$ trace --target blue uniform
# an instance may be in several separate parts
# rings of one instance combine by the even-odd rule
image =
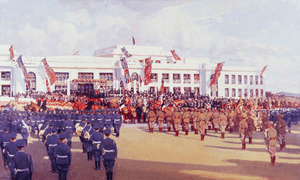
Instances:
[[[104,139],[103,135],[102,133],[98,131],[93,131],[95,132],[91,135],[90,140],[92,143],[92,153],[94,157],[95,161],[95,170],[98,170],[102,168],[100,168],[102,152],[103,147],[102,143]]]
[[[14,172],[14,177],[18,180],[31,180],[32,175],[33,171],[33,163],[31,155],[27,154],[22,151],[18,151],[12,160],[11,166],[10,167],[12,172]]]
[[[100,113],[102,114],[97,114],[95,118],[96,120],[96,124],[98,124],[100,129],[100,132],[104,132],[103,131],[105,124],[105,119],[104,114]]]
[[[59,144],[59,140],[57,135],[56,134],[52,134],[52,135],[48,137],[46,142],[45,144],[48,149],[47,153],[48,153],[49,158],[51,162],[52,172],[56,172],[56,162],[55,149],[58,144]]]
[[[18,151],[17,147],[15,142],[11,141],[12,142],[8,143],[5,149],[5,150],[7,157],[7,163],[9,166],[10,167],[14,156],[15,156]],[[14,175],[13,173],[15,172],[11,171],[11,177],[15,176]]]
[[[117,146],[114,140],[108,137],[107,138],[103,140],[103,159],[103,164],[106,170],[107,179],[112,179],[113,171],[113,167],[115,162],[115,158],[117,158]]]
[[[69,167],[70,164],[71,166],[71,152],[69,147],[63,143],[59,143],[56,147],[55,150],[56,162],[57,168],[59,175],[59,179],[62,180],[66,179],[67,174]]]
[[[63,126],[64,128],[64,130],[67,136],[67,142],[69,147],[71,148],[72,140],[73,131],[74,127],[74,123],[70,120],[66,120],[68,121],[65,121]]]
[[[4,166],[7,166],[8,164],[7,157],[7,153],[5,152],[6,148],[6,147],[8,144],[9,142],[10,144],[10,137],[9,133],[3,133],[1,137],[0,138],[0,143],[2,151],[2,156],[4,164]]]
[[[113,114],[106,114],[105,117],[105,127],[109,129],[113,126],[114,116]]]
[[[122,115],[117,113],[118,114],[114,114],[114,121],[113,126],[115,130],[116,134],[116,137],[119,137],[120,130],[122,123]]]
[[[89,135],[93,134],[94,130],[92,126],[91,125],[87,125],[82,131],[81,133],[81,137],[83,140],[83,142],[87,151],[87,155],[88,159],[87,157],[88,160],[92,160],[92,145],[90,139],[86,138],[84,138],[84,135],[87,131],[89,134]]]

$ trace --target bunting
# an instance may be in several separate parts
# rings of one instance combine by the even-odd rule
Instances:
[[[144,85],[148,85],[151,81],[152,66],[151,57],[147,58],[145,60],[144,78]]]
[[[121,48],[122,51],[126,57],[127,58],[131,57],[133,55],[129,54],[129,53],[124,46],[123,48]]]
[[[127,62],[125,57],[124,57],[120,60],[121,62],[122,67],[124,70],[124,74],[126,83],[128,84],[131,80],[130,76]]]
[[[175,60],[181,60],[181,59],[175,52],[175,50],[171,50],[172,55]]]
[[[264,67],[261,72],[260,76],[262,76],[264,72],[265,72],[268,65],[264,66]]]
[[[211,81],[210,85],[208,86],[210,87],[214,84],[216,84],[218,78],[220,77],[223,65],[225,62],[220,62],[222,63],[218,63],[215,69],[215,72],[212,80]]]
[[[51,86],[52,85],[54,84],[56,80],[56,76],[55,72],[48,64],[46,60],[46,59],[45,57],[42,61],[44,65],[46,73],[50,81]]]
[[[11,45],[10,49],[9,47],[10,55],[10,60],[13,60],[14,56],[13,45]]]

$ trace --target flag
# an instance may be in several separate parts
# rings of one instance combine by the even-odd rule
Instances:
[[[124,70],[124,74],[125,78],[127,84],[131,82],[130,74],[129,73],[128,69],[126,70]]]
[[[132,40],[134,46],[135,44],[135,39],[132,35]]]
[[[220,77],[223,65],[225,62],[220,62],[222,63],[218,63],[215,69],[215,72],[212,80],[211,81],[210,85],[208,86],[210,87],[214,84],[216,84],[218,78]]]
[[[127,62],[125,57],[124,57],[120,60],[121,62],[122,67],[124,70],[124,74],[127,85],[131,80],[130,76]]]
[[[55,72],[48,64],[46,60],[46,59],[45,57],[42,61],[44,65],[46,73],[50,81],[51,86],[52,85],[54,84],[56,80],[56,76]]]
[[[152,65],[151,61],[151,57],[147,58],[145,60],[144,78],[144,85],[148,85],[151,81]]]
[[[22,55],[20,55],[17,60],[17,62],[22,71],[25,78],[25,81],[28,81],[29,79],[29,74],[28,76],[27,71],[22,60]]]
[[[181,60],[181,59],[175,52],[175,50],[171,50],[172,56],[173,56],[175,60]]]
[[[46,82],[47,92],[50,92],[50,88],[48,80],[48,78],[46,78]]]
[[[121,48],[122,51],[126,57],[127,58],[131,57],[133,55],[129,54],[129,53],[124,46],[123,48]]]
[[[122,67],[124,70],[128,69],[128,65],[125,57],[124,57],[120,60],[121,62]]]
[[[164,87],[164,80],[162,79],[161,89],[160,87],[161,94],[163,94],[165,88]]]
[[[266,69],[268,65],[264,66],[264,67],[261,72],[260,76],[262,76]]]
[[[141,76],[139,76],[140,86],[141,88],[142,84],[142,80]]]
[[[13,60],[14,56],[13,45],[11,45],[10,49],[9,47],[10,55],[10,59]]]
[[[122,89],[122,93],[125,94],[125,88],[124,83],[125,82],[121,81]]]

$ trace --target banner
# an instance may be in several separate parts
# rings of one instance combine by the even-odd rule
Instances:
[[[144,78],[144,85],[148,85],[151,81],[152,66],[151,57],[147,58],[145,60]]]
[[[46,73],[50,81],[51,86],[52,85],[54,84],[56,80],[56,76],[55,72],[48,64],[46,60],[46,59],[45,57],[42,61],[44,65]]]
[[[124,57],[120,60],[121,62],[122,67],[124,70],[124,74],[126,83],[128,84],[131,80],[130,76],[127,62],[125,57]]]
[[[181,60],[181,59],[175,52],[175,50],[171,50],[172,55],[175,60]]]
[[[129,53],[124,46],[123,48],[121,48],[122,51],[126,57],[127,58],[131,57],[133,55],[129,54]]]
[[[162,82],[160,90],[162,95],[164,92],[164,88],[165,90],[164,85],[164,80],[162,78]]]
[[[9,47],[10,55],[10,60],[13,60],[14,56],[13,45],[11,45],[10,49]]]
[[[264,67],[261,72],[260,76],[262,76],[264,72],[265,72],[268,65],[264,66]]]
[[[220,62],[222,63],[218,63],[215,69],[215,72],[212,80],[211,81],[210,85],[208,86],[210,87],[214,84],[216,84],[218,78],[220,77],[223,65],[225,62]]]
[[[28,74],[27,75],[27,71],[22,60],[22,55],[20,55],[17,60],[18,65],[21,69],[23,73],[24,77],[24,80],[30,90],[30,78]]]
[[[50,92],[50,88],[48,80],[48,78],[46,78],[46,82],[47,92]]]

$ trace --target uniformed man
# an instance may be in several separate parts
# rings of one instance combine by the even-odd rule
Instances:
[[[196,108],[194,108],[194,111],[191,116],[193,125],[194,126],[194,130],[195,134],[198,134],[199,126],[200,120],[199,122],[199,117],[200,113],[198,109]]]
[[[189,106],[190,108],[189,107],[189,112],[190,122],[189,123],[191,127],[191,131],[194,131],[196,135],[195,127],[194,124],[195,126],[192,116],[195,112],[193,106]]]
[[[100,129],[99,131],[103,133],[103,131],[105,124],[105,118],[103,113],[104,111],[104,109],[100,109],[98,114],[97,114],[95,118],[96,120],[96,124],[98,124]]]
[[[207,129],[206,123],[207,125],[206,120],[207,122],[207,117],[205,113],[205,109],[201,109],[201,113],[199,115],[199,119],[200,123],[199,124],[199,128],[201,139],[201,141],[204,141],[204,138],[207,130],[206,127]]]
[[[83,140],[83,142],[86,148],[87,152],[87,160],[90,161],[92,160],[92,145],[90,141],[89,140],[92,133],[93,135],[94,128],[93,130],[91,123],[92,125],[92,123],[91,119],[88,119],[87,122],[87,126],[82,130],[81,137]]]
[[[175,136],[179,136],[179,128],[181,121],[181,115],[179,111],[180,110],[175,110],[174,114],[173,118],[174,116],[174,126]]]
[[[77,127],[77,130],[76,130],[78,134],[76,135],[78,135],[80,140],[82,144],[83,153],[86,153],[86,147],[84,141],[84,140],[81,135],[82,135],[82,130],[87,126],[86,119],[85,120],[84,116],[81,116],[81,118],[82,118],[80,124],[79,122],[79,127]],[[80,129],[81,129],[81,131],[77,131]]]
[[[122,115],[120,113],[119,109],[115,108],[114,111],[115,111],[113,125],[114,129],[116,133],[116,137],[119,137],[120,133],[120,129],[122,124]]]
[[[171,127],[172,123],[173,113],[169,107],[168,107],[165,114],[167,123],[167,131],[170,132],[171,131]]]
[[[55,127],[54,126],[51,130],[52,134],[48,137],[45,144],[47,147],[48,151],[47,151],[49,158],[51,162],[51,164],[52,170],[49,172],[55,173],[57,172],[56,167],[56,162],[55,149],[59,142],[59,140],[57,134],[57,128]]]
[[[221,109],[221,112],[219,114],[220,126],[221,134],[221,138],[224,139],[225,137],[225,131],[228,123],[227,121],[227,117],[223,109]]]
[[[59,139],[60,143],[56,146],[55,151],[56,160],[57,170],[59,174],[59,180],[65,180],[67,176],[67,173],[71,164],[71,152],[69,146],[65,145],[64,143],[65,137],[66,139],[66,134],[63,133],[59,135]]]
[[[278,141],[280,145],[280,151],[282,151],[285,147],[286,141],[285,143],[286,127],[286,123],[283,119],[283,115],[282,114],[278,114],[278,120],[276,124],[276,128],[278,136]]]
[[[4,163],[4,167],[7,167],[8,165],[7,157],[7,153],[5,152],[7,144],[10,143],[10,137],[9,130],[7,126],[4,126],[3,131],[3,133],[0,138],[0,143],[2,151],[2,158]]]
[[[247,116],[244,112],[242,115],[243,119],[240,121],[239,126],[239,133],[242,144],[242,150],[246,149],[246,145],[245,138],[248,126],[247,121],[246,123],[246,118]]]
[[[70,148],[71,148],[72,144],[72,136],[73,134],[74,124],[71,119],[71,115],[67,115],[66,117],[67,119],[64,123],[63,127],[64,131],[64,132],[67,136],[67,143]]]
[[[22,119],[20,123],[21,129],[20,133],[25,141],[26,146],[28,142],[27,138],[28,140],[29,134],[29,126],[27,124],[27,116],[23,116],[23,121]]]
[[[149,129],[150,133],[153,133],[154,131],[154,124],[156,120],[156,116],[155,112],[154,112],[152,107],[151,107],[149,112],[147,116],[148,116]]]
[[[16,141],[16,144],[18,151],[11,161],[11,167],[10,165],[11,172],[15,172],[13,174],[13,178],[15,178],[17,180],[30,180],[32,179],[33,169],[33,161],[31,155],[27,154],[24,151],[25,141],[24,139],[20,139]]]
[[[92,143],[92,153],[94,157],[95,162],[95,166],[94,170],[96,170],[96,171],[101,169],[101,161],[103,145],[104,136],[103,135],[99,130],[100,130],[100,128],[99,124],[95,124],[94,127],[94,131],[90,138],[90,140]]]
[[[117,147],[116,142],[112,139],[110,137],[111,131],[110,129],[106,129],[105,128],[104,133],[106,137],[103,141],[103,164],[106,170],[106,172],[107,180],[112,180],[113,174],[113,167],[117,158]]]
[[[219,113],[217,109],[214,109],[213,112],[212,117],[213,121],[213,125],[216,133],[218,132],[220,119],[219,118]]]
[[[15,156],[18,151],[17,147],[15,142],[16,142],[17,133],[16,132],[12,132],[11,134],[10,132],[10,142],[6,145],[5,152],[7,156],[7,163],[9,167],[10,168],[13,157]],[[11,175],[12,179],[14,175],[13,173],[15,172],[11,171]]]
[[[165,116],[164,112],[160,109],[162,108],[159,108],[159,109],[156,113],[157,120],[159,129],[159,132],[162,132],[162,129]]]
[[[252,113],[250,112],[247,113],[247,117],[246,121],[248,125],[247,132],[247,133],[249,140],[249,144],[252,144],[252,136],[253,132],[255,129],[254,121],[252,117]]]
[[[274,124],[271,120],[268,124],[267,136],[268,142],[268,150],[270,154],[271,160],[270,166],[275,166],[275,162],[276,158],[275,154],[276,152],[276,146],[277,142],[276,144],[277,133],[275,129],[273,127]]]
[[[183,120],[183,124],[185,133],[185,135],[188,135],[189,129],[190,115],[190,113],[186,110],[188,109],[186,109],[182,116]]]
[[[113,127],[114,115],[112,113],[113,109],[106,109],[106,115],[104,115],[105,119],[105,128],[111,129],[112,125]]]
[[[262,120],[262,129],[264,136],[264,138],[267,146],[267,131],[268,127],[269,119],[267,116],[267,114],[268,113],[264,112],[261,114],[263,115]]]
[[[228,115],[229,126],[230,130],[229,128],[229,133],[233,133],[235,125],[235,117],[236,119],[235,115],[234,110],[231,110]]]

